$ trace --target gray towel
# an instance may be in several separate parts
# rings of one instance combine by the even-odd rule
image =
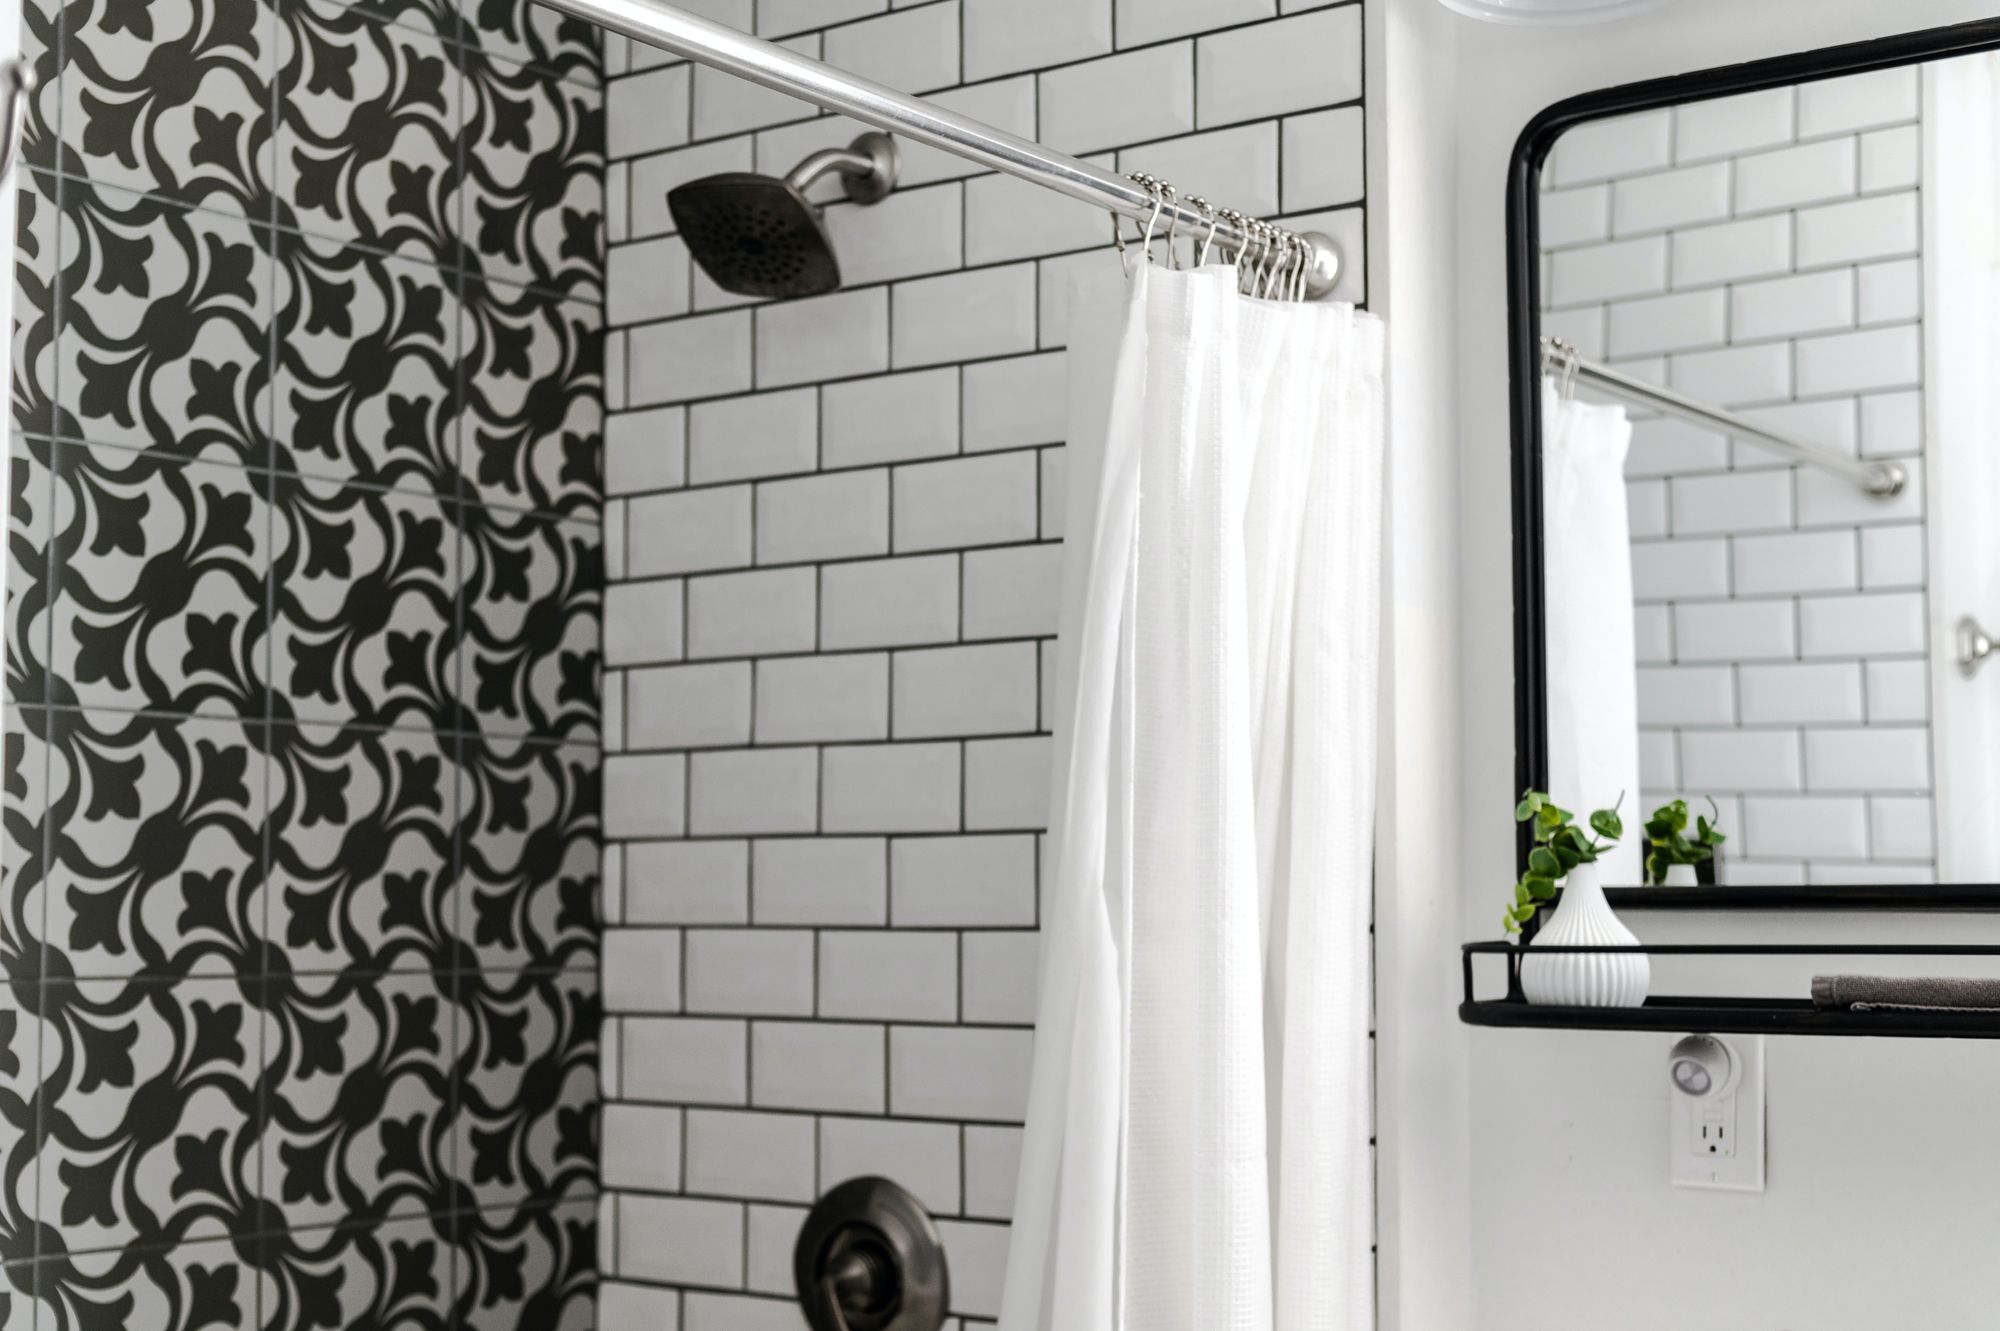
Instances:
[[[1834,975],[1813,977],[1811,989],[1815,1007],[1822,1010],[1857,1011],[2000,1012],[2000,979]]]

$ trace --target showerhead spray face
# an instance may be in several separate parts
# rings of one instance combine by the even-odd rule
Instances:
[[[828,171],[840,172],[848,198],[863,204],[877,202],[894,188],[900,157],[890,136],[872,132],[861,135],[847,149],[828,149],[809,156],[782,179],[754,173],[724,173],[686,183],[668,193],[668,204],[678,229],[696,262],[719,287],[735,294],[776,298],[794,298],[830,292],[841,285],[839,266],[819,208],[805,196],[812,183]]]

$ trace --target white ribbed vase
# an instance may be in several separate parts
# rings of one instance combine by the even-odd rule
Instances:
[[[1566,876],[1559,906],[1536,934],[1521,962],[1521,986],[1530,1004],[1605,1007],[1635,1007],[1644,1003],[1650,978],[1649,957],[1638,953],[1556,953],[1536,956],[1536,949],[1543,946],[1601,946],[1636,945],[1639,939],[1618,920],[1605,899],[1596,864],[1580,864]]]

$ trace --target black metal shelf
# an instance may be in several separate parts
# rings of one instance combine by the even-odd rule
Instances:
[[[2000,1013],[1825,1010],[1806,998],[1757,998],[1657,995],[1635,1008],[1583,1007],[1529,1004],[1520,992],[1519,961],[1529,950],[1525,945],[1503,941],[1468,943],[1462,946],[1463,996],[1458,1015],[1465,1024],[1497,1028],[1609,1030],[1746,1034],[2000,1039]],[[1613,947],[1545,947],[1533,949],[1545,953],[1589,953],[1700,956],[1952,956],[2000,958],[2000,944],[1662,944]],[[1508,997],[1482,1000],[1474,998],[1475,957],[1503,956],[1507,970]]]
[[[1900,913],[1971,913],[2000,912],[2000,884],[1929,884],[1909,885],[1790,887],[1734,887],[1722,886],[1605,888],[1606,899],[1615,910],[1803,910],[1874,911]]]

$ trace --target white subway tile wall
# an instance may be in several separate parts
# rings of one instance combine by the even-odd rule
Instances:
[[[860,125],[615,41],[612,241],[606,491],[618,502],[605,617],[607,761],[604,1331],[798,1327],[789,1258],[805,1204],[846,1177],[895,1176],[941,1218],[952,1264],[954,1331],[995,1317],[1032,1049],[1061,551],[1067,288],[1073,274],[1115,264],[1103,212],[905,141],[900,189],[877,207],[846,204],[832,180],[817,188],[844,273],[841,291],[807,300],[761,303],[724,294],[691,264],[664,202],[668,189],[716,171],[785,172],[811,150],[847,142]],[[1148,170],[1216,203],[1336,233],[1345,249],[1344,299],[1364,297],[1363,5],[1190,0],[704,0],[703,13],[1121,171]],[[1688,331],[1663,353],[1717,344],[1728,315],[1719,293],[1687,312]],[[1572,225],[1577,241],[1611,236],[1611,185]],[[1892,306],[1908,279],[1884,270],[1871,284],[1873,306]],[[1652,235],[1658,277],[1629,291],[1668,296],[1666,240]],[[1869,158],[1888,176],[1911,149],[1884,139]],[[1577,277],[1586,292],[1619,272],[1601,260]],[[1887,576],[1904,554],[1883,547],[1870,565]],[[1727,580],[1728,548],[1717,540],[1712,578]],[[1882,824],[1907,845],[1907,812]],[[1885,677],[1870,696],[1908,693]]]
[[[1823,471],[1797,468],[1747,443],[1639,412],[1627,471],[1637,612],[1643,799],[1647,808],[1675,795],[1716,797],[1732,837],[1720,871],[1725,881],[1760,884],[1924,880],[1933,869],[1923,510],[1918,85],[1913,70],[1895,70],[1711,101],[1580,127],[1558,143],[1543,181],[1544,322],[1586,350],[1640,375],[1847,452],[1902,458],[1913,474],[1906,494],[1886,503]]]

